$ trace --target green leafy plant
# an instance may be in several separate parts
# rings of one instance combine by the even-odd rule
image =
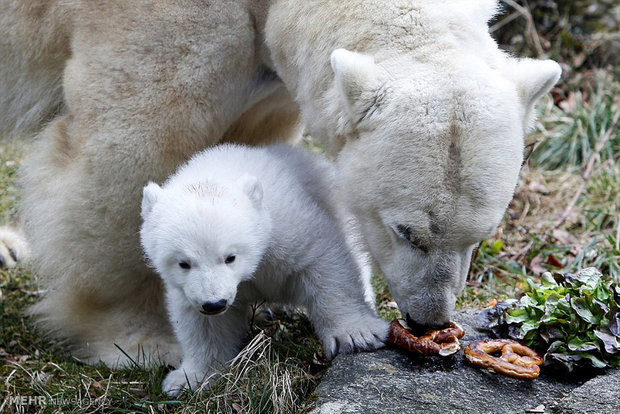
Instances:
[[[545,364],[560,365],[570,371],[577,367],[588,367],[603,368],[620,366],[620,289],[611,278],[603,276],[596,268],[586,268],[574,274],[552,274],[548,272],[543,275],[540,284],[528,278],[524,296],[517,300],[501,302],[494,307],[485,310],[479,315],[478,324],[499,337],[508,337],[545,352]]]

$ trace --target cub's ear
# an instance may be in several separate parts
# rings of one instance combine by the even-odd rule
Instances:
[[[370,100],[375,93],[380,84],[378,67],[374,62],[374,58],[371,56],[349,51],[345,49],[337,49],[332,52],[330,60],[333,71],[335,75],[336,87],[353,121],[360,119],[360,112],[368,109],[368,104],[365,100]]]
[[[517,85],[517,89],[525,109],[525,125],[528,126],[533,118],[533,109],[537,100],[550,91],[559,79],[561,74],[561,67],[555,61],[549,60],[520,59],[514,61],[515,63],[511,69],[511,75]]]
[[[256,208],[260,208],[262,204],[263,194],[263,189],[261,184],[258,179],[254,176],[249,175],[245,173],[238,181],[243,191],[248,197]]]
[[[143,189],[143,196],[141,208],[141,215],[143,219],[147,218],[163,190],[157,183],[149,182]]]

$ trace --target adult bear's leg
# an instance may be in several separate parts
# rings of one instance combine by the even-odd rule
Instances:
[[[253,106],[231,125],[224,135],[222,141],[243,143],[249,145],[266,144],[286,141],[293,143],[300,139],[303,130],[303,126],[300,120],[298,106],[292,99],[283,85],[273,93]]]
[[[111,365],[128,364],[125,353],[135,360],[153,357],[174,363],[176,344],[167,321],[160,280],[145,264],[139,244],[139,210],[142,187],[150,180],[160,182],[193,153],[218,141],[234,120],[256,103],[275,91],[279,82],[262,69],[254,50],[254,29],[246,10],[237,2],[143,2],[105,1],[76,3],[72,56],[65,71],[64,86],[67,114],[51,123],[40,135],[22,170],[22,219],[31,243],[35,267],[48,294],[31,309],[44,327],[72,344],[77,355],[90,362],[103,361]]]

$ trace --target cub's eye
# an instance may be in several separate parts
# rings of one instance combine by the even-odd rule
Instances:
[[[191,264],[186,261],[180,261],[178,264],[181,269],[187,270],[191,269]]]
[[[225,260],[225,264],[231,264],[235,261],[236,257],[235,255],[228,255]]]

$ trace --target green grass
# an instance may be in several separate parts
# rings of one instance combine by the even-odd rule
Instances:
[[[598,70],[584,74],[579,74],[568,82],[566,88],[560,98],[563,109],[549,104],[544,107],[543,122],[539,123],[538,140],[540,141],[532,155],[531,160],[533,165],[547,169],[559,169],[571,166],[582,168],[594,154],[594,150],[607,134],[612,134],[600,150],[600,162],[618,160],[620,152],[620,124],[613,125],[614,114],[620,110],[620,85],[610,72]]]

